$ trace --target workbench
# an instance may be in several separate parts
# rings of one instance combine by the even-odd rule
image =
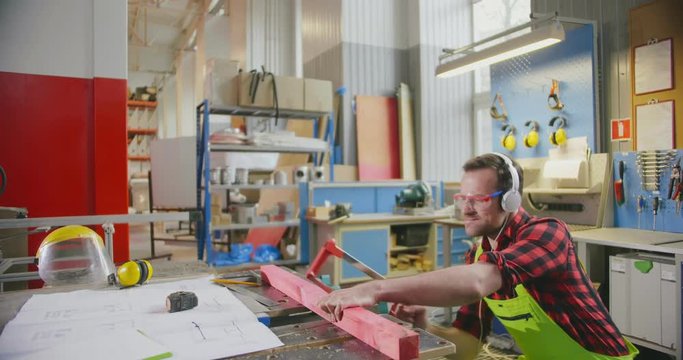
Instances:
[[[608,280],[609,272],[609,256],[632,251],[638,251],[673,256],[675,267],[675,292],[675,308],[671,316],[675,317],[676,326],[675,343],[675,348],[671,349],[631,336],[625,335],[629,340],[635,344],[654,349],[671,355],[675,355],[677,359],[683,359],[683,335],[681,327],[682,318],[681,297],[682,282],[681,269],[683,265],[683,234],[625,228],[600,228],[588,230],[570,232],[576,246],[577,254],[592,281],[603,283]]]
[[[277,348],[239,356],[238,359],[271,359],[275,357],[294,359],[386,359],[384,355],[327,321],[322,319],[276,289],[267,285],[255,287],[234,284],[227,286],[251,311],[255,313],[260,321],[270,327],[285,345]],[[76,286],[47,288],[0,293],[0,331],[10,321],[33,294],[41,294],[65,291],[78,290]],[[181,263],[165,261],[155,263],[155,277],[150,281],[158,282],[175,280],[206,275],[216,271],[201,263]],[[420,329],[412,329],[420,335],[420,359],[438,358],[455,352],[455,345]],[[260,280],[258,271],[244,271],[217,275],[223,278],[252,281]],[[410,326],[390,316],[386,317],[405,326]]]
[[[368,214],[353,214],[348,218],[340,222],[331,222],[327,219],[312,218],[307,220],[311,226],[311,254],[316,254],[322,245],[329,239],[336,239],[337,245],[380,274],[388,278],[413,275],[436,268],[437,252],[437,233],[434,221],[448,218],[448,215],[397,215],[389,213],[372,213]],[[369,280],[368,276],[339,259],[331,259],[321,268],[320,275],[329,275],[331,285],[340,285]],[[426,242],[407,246],[396,244],[396,232],[403,226],[423,226],[428,232]],[[419,256],[426,268],[411,266],[406,269],[399,269],[390,265],[391,257],[395,258],[402,254],[409,256]]]

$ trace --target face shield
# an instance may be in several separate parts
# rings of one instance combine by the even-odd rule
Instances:
[[[93,287],[105,286],[111,283],[114,278],[115,268],[112,261],[106,252],[103,240],[96,232],[84,226],[70,225],[55,230],[46,236],[40,246],[36,255],[38,259],[39,276],[47,286],[57,286],[75,284],[86,285]]]

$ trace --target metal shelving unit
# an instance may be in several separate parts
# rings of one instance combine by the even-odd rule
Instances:
[[[221,151],[225,152],[229,151],[248,152],[268,152],[291,153],[318,153],[322,151],[319,148],[303,147],[275,146],[267,145],[249,145],[227,144],[210,144],[210,151],[215,152]]]
[[[300,226],[300,222],[297,218],[296,220],[282,221],[264,223],[254,224],[235,224],[219,226],[213,226],[213,230],[244,230],[256,228],[280,227],[283,226]]]
[[[302,213],[298,219],[273,222],[250,224],[235,224],[216,226],[211,225],[211,192],[216,190],[247,189],[300,189],[299,185],[210,185],[210,152],[260,152],[283,153],[301,153],[316,154],[328,152],[328,158],[332,158],[329,143],[326,150],[322,151],[318,148],[307,147],[242,145],[236,144],[210,144],[208,140],[210,135],[208,126],[210,115],[231,115],[249,117],[277,117],[281,119],[309,119],[316,122],[322,118],[327,118],[332,122],[332,114],[325,112],[314,112],[283,110],[277,112],[273,109],[247,108],[232,106],[211,106],[206,99],[197,107],[196,131],[197,135],[197,208],[201,209],[202,217],[197,227],[198,260],[204,260],[211,265],[216,265],[216,258],[219,253],[212,248],[212,232],[218,231],[247,230],[257,228],[280,227],[301,227],[305,220]],[[273,262],[280,265],[300,263],[301,257],[301,251],[308,251],[307,238],[299,237],[298,241],[299,257],[294,261],[290,259]],[[334,172],[330,168],[330,180],[334,179]],[[246,264],[239,264],[240,268]]]

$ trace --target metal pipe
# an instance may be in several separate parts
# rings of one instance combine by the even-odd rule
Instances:
[[[35,218],[13,219],[0,219],[0,229],[15,228],[31,228],[47,226],[63,226],[76,224],[83,225],[99,225],[109,223],[117,224],[118,223],[141,223],[171,221],[179,221],[190,220],[190,212],[170,212],[168,213],[141,214],[127,215],[129,214],[114,215],[94,215],[76,216],[54,217]]]

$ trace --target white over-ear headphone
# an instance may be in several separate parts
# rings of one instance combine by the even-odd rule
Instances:
[[[521,195],[519,191],[519,175],[515,167],[509,157],[500,153],[494,152],[491,153],[503,159],[506,165],[512,181],[512,188],[508,190],[502,195],[501,202],[501,206],[504,211],[510,213],[516,212],[521,205],[522,200]]]

